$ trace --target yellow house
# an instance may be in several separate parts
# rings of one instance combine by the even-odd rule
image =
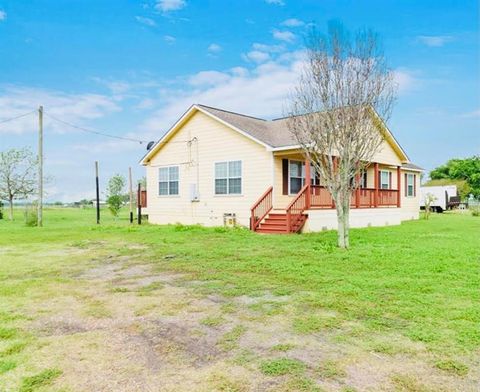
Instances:
[[[220,226],[233,221],[259,232],[278,233],[335,229],[337,224],[334,204],[329,193],[322,185],[321,180],[305,162],[302,152],[287,127],[286,119],[266,120],[197,104],[190,107],[172,127],[147,153],[140,162],[146,167],[147,189],[147,212],[150,223],[161,224],[178,223],[211,226]],[[383,145],[362,177],[362,186],[352,196],[350,218],[351,227],[379,226],[397,224],[404,220],[419,219],[419,189],[421,168],[411,163],[404,151],[382,122],[378,121],[379,130],[384,137]],[[305,177],[310,177],[310,182],[305,183]]]

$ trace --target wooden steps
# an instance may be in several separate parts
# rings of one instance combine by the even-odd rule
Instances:
[[[298,232],[302,227],[306,220],[307,216],[306,214],[289,232],[287,229],[287,217],[285,212],[274,211],[268,214],[266,218],[262,221],[256,231],[256,232],[260,233],[269,234],[285,234],[294,232]]]

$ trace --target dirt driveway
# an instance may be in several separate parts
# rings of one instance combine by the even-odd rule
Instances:
[[[462,380],[426,365],[424,348],[399,336],[379,336],[376,342],[387,341],[400,349],[393,353],[358,345],[340,338],[333,328],[322,332],[309,332],[308,325],[291,326],[296,309],[288,296],[275,296],[268,292],[256,297],[246,296],[227,298],[209,294],[204,290],[204,282],[188,280],[184,275],[155,271],[151,264],[142,262],[140,257],[112,254],[91,260],[86,269],[77,270],[72,276],[76,285],[59,283],[55,294],[37,300],[30,308],[31,318],[28,328],[42,342],[31,358],[40,367],[58,367],[63,373],[46,390],[69,391],[341,391],[474,391],[476,386],[472,378]],[[335,314],[325,314],[325,320],[333,319]],[[351,324],[352,331],[360,326]]]

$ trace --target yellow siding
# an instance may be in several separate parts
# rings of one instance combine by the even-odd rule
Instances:
[[[235,213],[240,224],[249,226],[250,207],[272,183],[273,165],[272,154],[266,148],[231,129],[201,112],[196,112],[157,154],[152,159],[147,166],[147,191],[149,220],[153,223],[165,223],[202,224],[208,226],[223,225],[223,213]],[[242,195],[231,195],[215,196],[214,191],[214,162],[242,160]],[[167,165],[179,165],[179,196],[158,196],[158,168]],[[191,202],[190,184],[196,184],[198,180],[199,202]],[[197,139],[189,148],[186,140]]]

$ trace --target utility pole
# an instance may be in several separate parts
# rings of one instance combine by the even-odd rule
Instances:
[[[138,223],[140,226],[142,219],[141,214],[141,210],[142,206],[141,205],[142,201],[141,188],[141,184],[139,181],[138,185],[137,198],[137,208],[138,215],[137,217]]]
[[[96,218],[97,224],[100,224],[100,205],[99,182],[99,176],[98,161],[95,161],[95,165],[96,185]]]
[[[129,169],[129,186],[130,204],[130,223],[133,223],[133,194],[132,175],[132,170],[130,166]]]
[[[37,223],[38,227],[43,227],[43,106],[39,106],[38,112],[39,126],[38,151],[38,195],[37,218]]]

